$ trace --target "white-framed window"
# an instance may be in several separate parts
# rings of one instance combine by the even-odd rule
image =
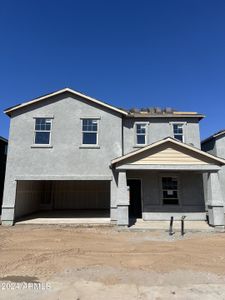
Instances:
[[[145,122],[136,122],[135,125],[135,144],[138,145],[146,145],[147,143],[147,123]]]
[[[82,119],[82,144],[85,145],[98,145],[98,129],[99,125],[98,123],[98,119],[97,119],[85,118],[87,119]]]
[[[174,138],[180,140],[178,141],[184,142],[184,123],[174,123],[172,124],[173,128],[173,134]]]
[[[35,131],[34,144],[39,145],[50,145],[51,141],[51,135],[52,123],[52,119],[50,118],[35,118]]]
[[[161,178],[162,190],[162,196],[163,204],[166,205],[178,205],[179,203],[179,187],[178,178],[175,176],[164,176]]]

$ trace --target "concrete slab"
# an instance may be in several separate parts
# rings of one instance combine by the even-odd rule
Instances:
[[[168,231],[169,227],[170,221],[145,221],[141,219],[137,219],[137,220],[130,223],[132,224],[129,228],[129,230],[163,230]],[[184,224],[184,230],[187,231],[214,231],[214,227],[209,226],[207,222],[205,221],[185,221]],[[181,221],[174,221],[173,224],[173,231],[180,231],[181,229]]]
[[[96,224],[109,225],[110,223],[110,219],[108,211],[85,211],[81,211],[79,210],[75,211],[69,210],[71,211],[47,211],[35,213],[27,216],[16,221],[15,224],[28,224],[39,225],[44,224],[48,225],[63,224]]]
[[[110,224],[110,218],[68,218],[35,218],[37,219],[33,219],[21,221],[18,221],[14,224],[30,224],[37,225],[46,224],[50,225],[61,224]]]

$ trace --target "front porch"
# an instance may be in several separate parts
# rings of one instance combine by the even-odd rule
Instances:
[[[152,171],[146,170],[132,171],[126,171],[127,180],[127,184],[129,187],[129,218],[136,217],[140,217],[144,220],[170,220],[171,216],[172,216],[179,221],[183,215],[188,220],[206,220],[206,216],[204,198],[203,181],[202,174],[197,172],[183,171]],[[140,214],[136,214],[140,211]]]
[[[205,153],[200,150],[169,138],[162,141],[138,150],[112,161],[112,165],[117,176],[118,187],[117,200],[117,224],[122,225],[129,226],[131,219],[140,218],[145,221],[162,220],[169,220],[172,216],[175,220],[179,220],[183,217],[187,220],[204,221],[208,220],[210,226],[224,226],[223,200],[218,177],[218,172],[224,161],[214,156]]]

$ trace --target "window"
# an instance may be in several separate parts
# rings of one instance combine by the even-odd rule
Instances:
[[[136,144],[139,145],[146,145],[147,141],[146,140],[147,124],[148,123],[136,123]]]
[[[98,120],[96,119],[83,119],[82,122],[82,144],[85,145],[97,145],[98,143]]]
[[[173,132],[174,138],[175,138],[181,141],[182,143],[183,141],[183,124],[173,124]]]
[[[163,204],[168,205],[175,205],[179,204],[178,193],[178,181],[177,177],[162,177],[162,188]]]
[[[49,145],[50,144],[51,132],[52,123],[52,119],[42,118],[36,118],[35,121],[35,144]]]

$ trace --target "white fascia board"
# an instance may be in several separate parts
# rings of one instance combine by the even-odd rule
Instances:
[[[108,108],[124,115],[128,115],[129,114],[125,111],[117,108],[101,101],[88,96],[76,91],[69,88],[65,88],[55,92],[38,98],[21,104],[19,105],[5,110],[4,113],[8,114],[11,112],[21,108],[35,103],[40,101],[44,100],[53,96],[56,96],[64,92],[69,92],[77,96],[79,96],[91,101],[92,102]]]
[[[217,162],[223,165],[225,165],[225,160],[203,151],[195,147],[188,145],[170,137],[167,138],[149,145],[141,149],[136,150],[129,153],[121,157],[115,159],[110,162],[113,164],[117,163],[123,160],[150,149],[158,146],[167,142],[172,142],[172,143],[177,145],[195,152],[200,154],[208,158],[212,159]]]

